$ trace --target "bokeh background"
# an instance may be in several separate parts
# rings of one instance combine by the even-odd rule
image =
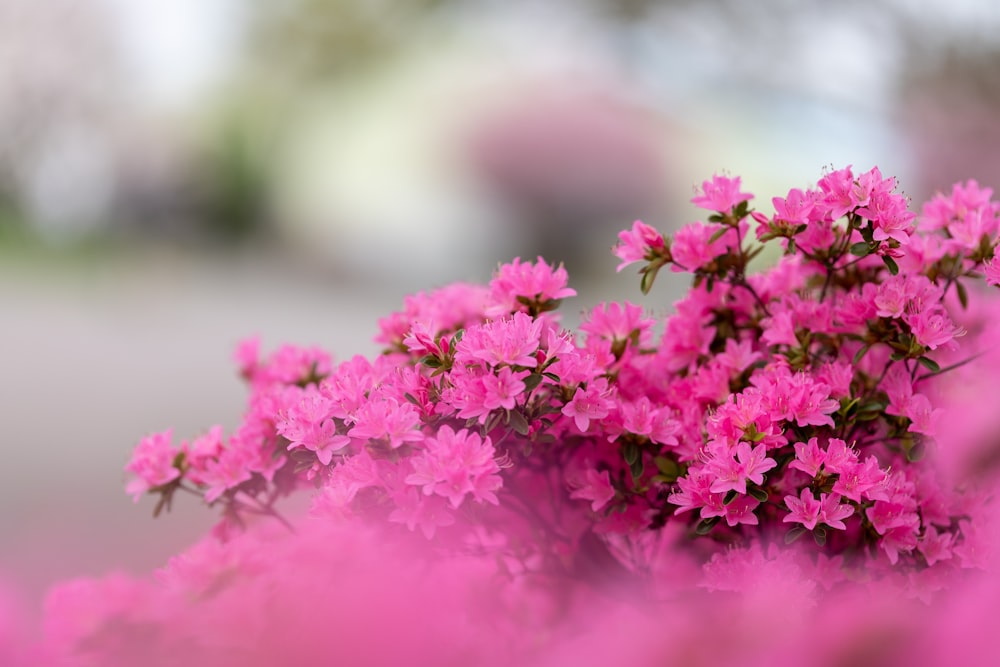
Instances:
[[[897,176],[915,203],[962,178],[1000,186],[1000,8],[989,0],[797,1],[639,0],[0,0],[0,574],[34,601],[53,580],[116,570],[147,571],[199,536],[214,519],[186,497],[169,517],[151,518],[152,503],[133,505],[123,492],[123,466],[140,435],[172,426],[180,439],[219,423],[230,429],[239,422],[244,394],[229,357],[239,338],[258,333],[268,347],[285,341],[326,346],[339,358],[375,353],[376,318],[398,307],[405,294],[459,280],[486,281],[498,263],[516,256],[564,261],[581,296],[563,306],[570,325],[584,308],[606,299],[631,299],[663,314],[684,284],[666,275],[644,300],[631,273],[615,274],[610,248],[617,232],[639,218],[666,231],[700,217],[688,202],[696,185],[717,171],[739,176],[768,213],[771,197],[815,182],[825,167],[872,167]]]

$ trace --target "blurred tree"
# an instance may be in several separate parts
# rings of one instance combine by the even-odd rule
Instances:
[[[121,118],[121,85],[124,75],[106,7],[101,2],[81,3],[70,0],[5,0],[0,3],[0,207],[19,212],[18,218],[48,229],[52,235],[79,233],[77,228],[92,228],[106,214],[114,194],[113,169],[116,137],[115,131]]]

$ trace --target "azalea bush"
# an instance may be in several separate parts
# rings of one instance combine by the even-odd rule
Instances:
[[[670,273],[686,274],[692,288],[662,320],[629,302],[600,304],[585,314],[576,334],[561,327],[558,307],[575,293],[564,268],[539,259],[501,265],[488,285],[457,284],[415,295],[377,325],[382,355],[336,362],[326,350],[285,345],[263,354],[256,339],[243,342],[235,357],[250,394],[242,425],[228,435],[220,427],[179,442],[169,430],[143,437],[127,466],[132,497],[154,496],[157,514],[182,501],[198,500],[220,516],[213,533],[148,580],[122,576],[70,582],[53,589],[47,604],[48,659],[77,664],[227,664],[407,664],[604,664],[628,659],[639,664],[761,663],[881,664],[976,653],[977,620],[997,612],[995,500],[1000,428],[993,405],[1000,306],[990,286],[1000,284],[1000,204],[972,180],[934,198],[916,215],[892,178],[848,168],[827,172],[811,190],[794,189],[758,210],[738,178],[715,176],[692,199],[708,215],[669,236],[638,220],[617,239],[618,271],[637,263],[643,293]],[[309,517],[286,516],[281,502],[293,494],[310,496]],[[718,642],[719,620],[729,636]]]

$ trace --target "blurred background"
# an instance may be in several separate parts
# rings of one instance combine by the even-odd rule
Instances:
[[[718,171],[740,176],[766,213],[772,197],[815,182],[825,167],[879,168],[898,177],[915,203],[963,178],[1000,186],[1000,8],[988,0],[896,1],[535,0],[0,0],[0,399],[4,457],[0,469],[0,574],[34,597],[54,580],[122,568],[145,572],[199,536],[214,518],[190,501],[154,522],[151,503],[132,504],[124,494],[122,468],[140,435],[172,426],[182,439],[215,424],[237,425],[244,395],[229,356],[239,338],[260,333],[267,348],[285,341],[326,346],[339,358],[372,353],[377,318],[400,306],[403,295],[458,280],[486,281],[498,263],[517,256],[565,262],[580,297],[564,305],[568,325],[601,299],[631,299],[663,314],[684,283],[665,275],[649,298],[641,299],[633,271],[615,275],[614,235],[638,218],[667,231],[701,216],[688,202],[696,185]]]

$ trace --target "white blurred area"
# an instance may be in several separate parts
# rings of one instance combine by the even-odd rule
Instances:
[[[151,520],[149,503],[134,507],[122,491],[122,467],[141,434],[173,425],[181,438],[217,423],[236,425],[243,395],[228,358],[239,337],[260,332],[267,347],[286,341],[327,346],[340,358],[378,352],[371,342],[377,317],[400,305],[403,295],[457,280],[486,280],[499,262],[542,255],[566,263],[581,297],[565,305],[568,323],[600,299],[631,299],[663,314],[683,284],[666,275],[648,299],[640,299],[633,274],[614,275],[614,234],[638,218],[667,231],[700,216],[688,202],[696,185],[718,171],[738,175],[768,213],[771,197],[814,183],[825,166],[881,167],[918,200],[962,177],[1000,186],[1000,74],[995,3],[762,1],[424,0],[0,0],[0,403],[3,407],[5,464],[0,465],[0,567],[34,591],[55,578],[122,567],[148,569],[201,533],[210,514],[183,498],[178,516]]]

